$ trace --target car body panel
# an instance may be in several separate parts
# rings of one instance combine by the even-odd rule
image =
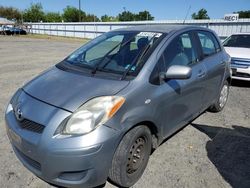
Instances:
[[[232,47],[224,47],[226,51],[231,57],[235,58],[250,59],[250,48],[246,48]]]
[[[127,81],[112,80],[102,79],[94,77],[81,75],[68,72],[61,70],[55,67],[39,76],[24,86],[25,92],[38,99],[45,102],[58,107],[72,112],[76,110],[80,106],[84,103],[92,98],[101,96],[110,95],[114,95],[122,89],[127,86],[129,82]],[[57,97],[61,95],[64,97]]]
[[[22,163],[32,172],[42,179],[50,183],[64,186],[79,187],[83,184],[87,187],[97,186],[107,179],[107,175],[110,164],[111,164],[112,156],[119,142],[121,135],[117,133],[117,131],[106,126],[101,126],[86,136],[70,138],[64,137],[56,137],[54,134],[56,130],[62,121],[72,113],[68,112],[37,100],[22,92],[20,96],[22,100],[16,102],[18,103],[22,102],[22,112],[24,112],[23,117],[26,118],[36,117],[36,113],[40,111],[40,116],[46,117],[44,120],[48,121],[42,134],[35,133],[21,128],[20,123],[15,116],[12,105],[8,105],[5,118],[6,124],[6,130],[14,151]],[[69,181],[58,178],[62,172],[72,172],[85,171],[87,172],[81,180],[73,181]],[[96,159],[100,154],[101,152],[102,158],[105,162]],[[47,118],[46,114],[52,115]]]

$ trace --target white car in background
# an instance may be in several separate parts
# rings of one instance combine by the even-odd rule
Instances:
[[[232,60],[231,61],[232,77],[233,79],[244,80],[250,81],[250,33],[237,33],[239,34],[234,34],[227,38],[223,43],[225,49],[227,53],[231,56]]]

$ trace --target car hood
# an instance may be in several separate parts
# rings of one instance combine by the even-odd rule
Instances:
[[[80,106],[84,103],[92,98],[100,96],[114,95],[124,88],[128,85],[129,81],[125,81],[106,79],[86,76],[72,73],[61,70],[55,67],[43,73],[26,84],[23,88],[24,91],[35,98],[42,101],[54,106],[73,112]]]
[[[245,48],[229,47],[224,47],[227,53],[233,58],[243,58],[250,59],[250,48]]]

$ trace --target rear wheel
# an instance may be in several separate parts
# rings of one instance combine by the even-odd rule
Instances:
[[[208,109],[213,112],[218,112],[222,111],[226,104],[228,99],[229,91],[229,83],[226,81],[225,81],[222,87],[219,97],[214,105],[213,105]]]
[[[138,126],[129,131],[124,137],[121,141],[114,155],[111,168],[109,173],[109,177],[111,181],[119,186],[125,187],[129,187],[135,184],[139,179],[142,175],[147,165],[151,151],[151,146],[152,142],[151,133],[149,129],[145,126]]]

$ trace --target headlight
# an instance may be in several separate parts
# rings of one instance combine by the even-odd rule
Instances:
[[[61,134],[72,135],[81,135],[86,134],[92,131],[97,127],[103,124],[109,120],[119,109],[123,104],[126,100],[122,97],[116,96],[103,96],[105,97],[101,97],[95,98],[87,102],[71,115],[71,116],[66,122],[61,132]]]

